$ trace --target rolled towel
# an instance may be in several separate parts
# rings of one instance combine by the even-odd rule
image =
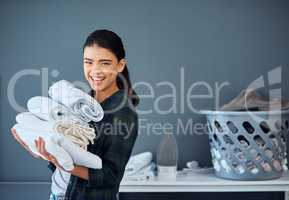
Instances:
[[[81,147],[85,149],[89,143],[94,143],[95,134],[94,129],[81,123],[75,122],[71,120],[67,119],[55,121],[45,121],[39,118],[33,114],[29,112],[25,112],[23,113],[19,113],[16,117],[16,122],[30,129],[36,130],[40,132],[42,131],[49,132],[55,132],[63,135],[68,138],[73,142]]]
[[[191,161],[187,162],[186,166],[190,169],[198,169],[199,167],[199,163],[198,162],[193,160],[194,161]]]
[[[50,87],[48,92],[50,97],[54,100],[61,103],[66,106],[68,107],[84,121],[88,122],[91,121],[97,122],[101,120],[102,119],[104,115],[103,110],[99,103],[93,98],[89,95],[81,90],[73,86],[74,85],[69,82],[64,80],[62,80],[55,83]]]
[[[84,166],[95,169],[100,169],[102,166],[102,161],[100,157],[85,150],[81,148],[68,139],[62,135],[53,132],[34,130],[36,129],[30,129],[19,124],[16,124],[14,127],[22,140],[27,144],[32,151],[38,155],[34,141],[36,139],[39,137],[42,137],[46,143],[48,140],[49,149],[47,146],[47,151],[53,155],[55,154],[54,151],[57,153],[55,157],[59,160],[60,165],[69,170],[73,170],[73,163],[77,165]],[[55,143],[51,143],[50,141],[51,140]]]
[[[202,168],[200,167],[198,162],[193,160],[193,161],[186,162],[188,163],[186,164],[187,168],[185,168],[179,173],[185,175],[198,173],[201,174],[206,174],[211,173],[213,172],[213,168],[211,167],[202,167]]]
[[[73,161],[70,155],[59,145],[58,145],[55,137],[52,137],[52,135],[53,134],[47,133],[43,135],[41,135],[45,141],[47,151],[56,158],[60,165],[66,170],[72,170],[74,166],[73,165]],[[13,128],[15,128],[17,133],[21,139],[22,140],[23,140],[25,144],[29,146],[29,149],[35,154],[41,156],[36,149],[35,140],[38,139],[39,135],[32,131],[24,127],[19,124],[15,124]]]
[[[134,174],[146,166],[148,166],[152,161],[152,157],[153,157],[151,152],[145,152],[138,154],[131,157],[128,162],[125,169],[125,173],[128,175]]]
[[[69,108],[47,97],[41,96],[37,96],[30,98],[27,103],[27,105],[28,111],[40,118],[47,121],[53,121],[57,120],[66,119],[68,118],[75,121],[80,121],[72,112]]]

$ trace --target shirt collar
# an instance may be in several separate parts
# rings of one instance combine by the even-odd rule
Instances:
[[[126,105],[127,103],[127,95],[125,95],[125,91],[123,89],[119,89],[119,90],[115,92],[110,96],[107,98],[102,102],[100,104],[104,110],[110,110],[119,107],[117,106],[122,106],[122,107]],[[93,90],[92,90],[89,92],[90,96],[94,98],[95,91]]]

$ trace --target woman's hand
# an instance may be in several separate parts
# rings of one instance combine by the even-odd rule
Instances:
[[[72,171],[68,171],[63,168],[58,162],[56,158],[48,152],[47,151],[45,147],[45,142],[40,136],[36,141],[35,139],[35,144],[38,152],[41,156],[52,163],[57,167],[67,172],[71,172]]]
[[[48,152],[47,151],[45,147],[45,142],[40,136],[36,141],[35,139],[35,144],[38,152],[41,156],[38,155],[32,152],[30,149],[19,136],[16,131],[16,130],[12,128],[11,131],[11,132],[13,136],[19,144],[29,152],[33,157],[37,158],[41,158],[41,157],[46,160],[52,163],[57,167],[65,171],[70,172],[70,171],[65,170],[58,162],[56,158]]]
[[[12,127],[11,132],[16,141],[24,148],[34,157],[36,158],[40,158],[41,157],[32,152],[28,146],[28,145],[25,144],[21,139],[17,133],[15,129],[13,129]]]

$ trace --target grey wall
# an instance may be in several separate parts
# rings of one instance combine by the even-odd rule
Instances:
[[[72,81],[78,80],[83,81],[82,64],[82,45],[87,35],[93,30],[103,28],[111,29],[121,36],[125,44],[131,75],[133,82],[146,81],[153,84],[157,96],[167,92],[167,88],[158,87],[154,85],[160,81],[172,81],[178,88],[180,84],[180,67],[185,69],[185,90],[196,81],[206,81],[212,86],[217,82],[229,82],[230,86],[224,88],[221,94],[221,103],[228,101],[255,79],[265,74],[276,67],[283,66],[283,81],[281,86],[285,97],[289,97],[289,11],[289,1],[226,0],[212,1],[208,0],[190,1],[116,1],[47,1],[11,1],[0,1],[0,64],[1,68],[0,85],[1,111],[0,120],[0,181],[49,181],[50,173],[46,168],[46,163],[32,158],[16,143],[10,135],[9,129],[13,125],[16,112],[8,102],[7,93],[8,82],[15,73],[24,69],[37,69],[48,68],[50,83],[59,79],[66,79]],[[197,160],[203,165],[211,165],[210,159],[207,135],[186,135],[180,134],[177,138],[180,148],[180,169],[189,160]],[[24,106],[29,97],[40,94],[40,76],[25,76],[16,87],[16,98],[19,103]],[[46,199],[49,192],[49,186],[40,186],[36,193],[31,193],[36,186],[26,186],[24,191],[21,186],[13,185],[6,186],[0,185],[1,194],[9,195],[9,191],[18,191],[20,194],[8,199],[23,199],[24,194],[31,199]],[[165,115],[155,113],[139,117],[147,119],[147,123],[156,122],[164,123],[169,122],[175,124],[177,117],[185,121],[192,119],[196,122],[203,122],[204,118],[189,111],[186,106],[185,113],[178,112]],[[148,135],[141,132],[133,153],[149,150],[155,152],[161,136],[152,134]],[[209,108],[213,106],[213,100],[195,100],[193,103],[196,108]],[[154,99],[143,99],[140,105],[140,109],[149,108],[154,104]],[[271,194],[260,194],[259,198],[266,199],[273,199]],[[59,76],[55,78],[50,74],[56,68],[59,72]],[[146,88],[136,88],[141,95],[147,93]],[[151,199],[152,197],[144,194],[138,196],[138,199]],[[231,194],[223,194],[221,198],[232,198]],[[134,198],[130,195],[124,195],[123,199]],[[247,194],[246,198],[254,198],[251,194]],[[163,103],[162,108],[166,108],[167,104]],[[201,198],[199,193],[195,198]],[[188,199],[193,198],[191,194]],[[173,195],[171,199],[177,198]],[[169,195],[164,198],[169,199]]]

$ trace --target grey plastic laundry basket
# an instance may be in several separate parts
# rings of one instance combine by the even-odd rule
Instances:
[[[254,181],[276,179],[281,177],[283,172],[288,169],[287,168],[286,137],[288,132],[289,124],[289,111],[251,112],[238,112],[216,111],[201,111],[202,114],[206,114],[208,123],[208,129],[211,149],[211,153],[216,175],[221,178],[237,180],[250,180]]]

